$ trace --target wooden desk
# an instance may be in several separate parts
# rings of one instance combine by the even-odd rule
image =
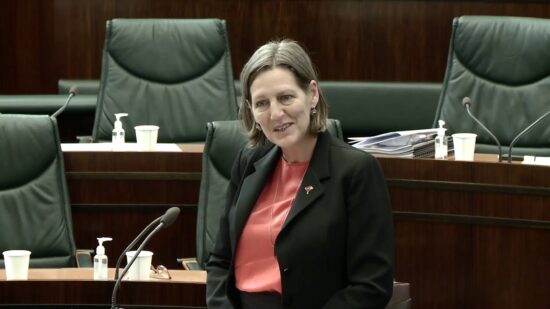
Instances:
[[[73,225],[76,245],[80,249],[95,249],[98,237],[106,236],[113,237],[113,241],[105,245],[110,267],[114,267],[117,258],[123,250],[142,229],[172,206],[179,206],[182,211],[174,225],[164,229],[153,238],[147,248],[154,252],[153,264],[162,264],[169,268],[177,268],[176,257],[195,257],[196,207],[199,193],[203,145],[179,145],[184,152],[64,152],[65,169],[72,207]]]
[[[476,156],[476,162],[439,161],[424,159],[379,158],[389,186],[394,214],[396,238],[396,280],[410,283],[414,308],[497,308],[501,309],[532,308],[550,308],[550,299],[547,295],[550,270],[550,167],[500,163],[495,162],[494,156]],[[65,153],[65,163],[73,210],[73,218],[76,243],[79,248],[95,248],[97,236],[113,236],[115,241],[106,245],[111,267],[120,252],[142,228],[173,204],[180,205],[183,211],[175,225],[159,233],[152,241],[149,249],[155,252],[152,262],[176,269],[175,257],[195,256],[195,225],[201,168],[201,146],[195,146],[179,153]]]
[[[441,161],[426,159],[412,159],[380,158],[390,191],[394,214],[396,238],[396,280],[410,283],[414,308],[550,308],[549,286],[550,266],[550,167],[490,162],[492,158],[479,155],[474,162]]]
[[[29,280],[23,281],[6,281],[4,269],[0,270],[0,306],[15,305],[110,305],[112,292],[115,280],[93,281],[93,271],[89,269],[67,269],[29,269]],[[205,291],[206,272],[200,271],[170,270],[172,280],[163,280],[153,279],[146,281],[123,281],[117,295],[117,304],[123,306],[141,305],[152,306],[172,306],[180,308],[206,308]],[[110,268],[109,273],[110,278],[114,278],[114,270]]]

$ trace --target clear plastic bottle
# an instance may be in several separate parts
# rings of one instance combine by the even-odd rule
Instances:
[[[98,238],[99,245],[96,249],[96,255],[94,256],[93,271],[94,280],[108,280],[108,258],[105,254],[105,249],[102,242],[111,241],[113,238],[105,237]]]
[[[116,151],[121,150],[122,146],[125,142],[125,132],[123,128],[122,123],[120,120],[120,118],[124,117],[129,115],[126,113],[116,113],[118,114],[114,114],[116,118],[116,120],[114,124],[114,128],[112,132],[112,145],[113,151]]]
[[[437,135],[435,139],[435,154],[434,158],[439,160],[443,160],[447,159],[448,155],[448,146],[447,137],[445,134],[446,129],[442,127],[446,124],[443,120],[439,120],[438,122],[439,126]]]

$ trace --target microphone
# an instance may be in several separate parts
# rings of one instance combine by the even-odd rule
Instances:
[[[124,251],[119,258],[117,262],[117,268],[115,272],[115,276],[116,282],[112,292],[112,298],[111,309],[116,309],[116,294],[119,287],[122,279],[126,274],[131,266],[135,261],[145,246],[154,235],[163,228],[170,226],[177,218],[181,210],[177,207],[172,207],[166,211],[164,215],[156,219],[148,225],[128,247]],[[118,278],[118,267],[120,263],[122,257],[143,235],[148,229],[159,221],[160,221],[153,231],[151,231],[138,248],[135,254],[125,267],[121,274]]]
[[[550,111],[547,111],[546,113],[541,116],[532,123],[515,137],[510,144],[508,152],[508,163],[511,163],[512,157],[512,151],[513,147],[519,138],[529,131],[537,124],[545,118],[550,114]]]
[[[79,90],[77,86],[72,86],[69,91],[69,96],[63,106],[59,109],[50,117],[55,118],[59,115],[59,114],[63,112],[68,105],[71,99],[77,94]]]
[[[501,162],[502,158],[502,152],[501,145],[499,141],[491,131],[480,121],[471,113],[470,108],[471,104],[471,99],[468,97],[464,97],[462,101],[463,106],[464,105],[469,116],[478,124],[493,138],[496,143],[498,147],[498,162]]]
[[[118,278],[120,265],[124,257],[126,252],[127,252],[136,245],[136,244],[152,227],[160,222],[166,227],[172,224],[178,216],[180,211],[179,207],[171,207],[161,216],[152,221],[149,225],[144,228],[141,232],[124,250],[119,257],[115,266],[115,274],[114,279],[117,280]]]

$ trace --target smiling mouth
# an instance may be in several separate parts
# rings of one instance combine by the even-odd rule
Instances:
[[[275,128],[274,131],[280,133],[285,132],[287,128],[288,128],[292,125],[290,123],[286,123],[288,124],[285,124],[281,126]]]

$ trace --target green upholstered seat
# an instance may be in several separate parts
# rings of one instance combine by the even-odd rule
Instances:
[[[389,82],[364,82],[342,81],[320,81],[320,87],[329,105],[329,116],[341,122],[345,137],[361,137],[372,136],[388,132],[431,128],[441,90],[441,84],[435,83]]]
[[[398,82],[336,81],[320,81],[319,86],[329,105],[329,117],[340,121],[342,127],[344,138],[373,136],[387,132],[430,128],[436,111],[441,89],[441,83]],[[235,81],[235,87],[238,101],[240,101],[241,91],[241,81]]]
[[[78,87],[78,93],[81,95],[97,95],[99,92],[99,87],[100,83],[99,80],[91,79],[77,79],[79,80],[73,79],[59,79],[58,82],[58,94],[66,94],[70,92],[71,87],[76,86]]]
[[[12,249],[24,249],[32,251],[29,267],[50,268],[75,266],[75,245],[73,236],[71,210],[65,177],[63,158],[61,151],[56,121],[48,116],[30,115],[14,115],[0,114],[0,252]],[[0,260],[0,267],[5,264]]]
[[[200,268],[204,268],[209,256],[210,249],[214,242],[217,234],[219,221],[224,210],[226,190],[229,183],[233,162],[241,148],[247,144],[248,140],[239,121],[220,121],[212,122],[207,124],[207,135],[203,153],[202,168],[202,173],[198,206],[197,229],[196,233],[197,259]],[[330,119],[327,123],[327,130],[334,136],[342,140],[342,129],[338,120]]]
[[[503,146],[503,152],[507,153],[509,144],[517,134],[550,109],[550,20],[546,19],[490,16],[464,16],[454,19],[445,79],[433,127],[440,118],[446,121],[449,133],[470,132],[478,134],[476,151],[480,152],[497,153],[498,149],[492,138],[469,117],[462,103],[463,97],[470,97],[472,102],[471,112],[493,132]],[[528,154],[543,155],[550,155],[550,119],[540,124],[516,143],[513,154],[522,155]]]
[[[126,133],[126,140],[135,141],[134,125],[156,125],[160,127],[158,138],[159,142],[196,142],[205,140],[205,124],[210,121],[237,119],[238,106],[235,99],[230,52],[225,21],[216,19],[115,19],[107,22],[107,26],[102,69],[93,134],[94,140],[111,140],[115,113],[129,113],[128,117],[122,120]]]
[[[53,95],[0,95],[0,113],[11,114],[38,114],[36,115],[52,114],[63,106],[68,97],[67,92],[65,94]],[[79,94],[73,98],[62,115],[69,114],[88,114],[93,115],[97,99],[96,95],[85,95]]]

